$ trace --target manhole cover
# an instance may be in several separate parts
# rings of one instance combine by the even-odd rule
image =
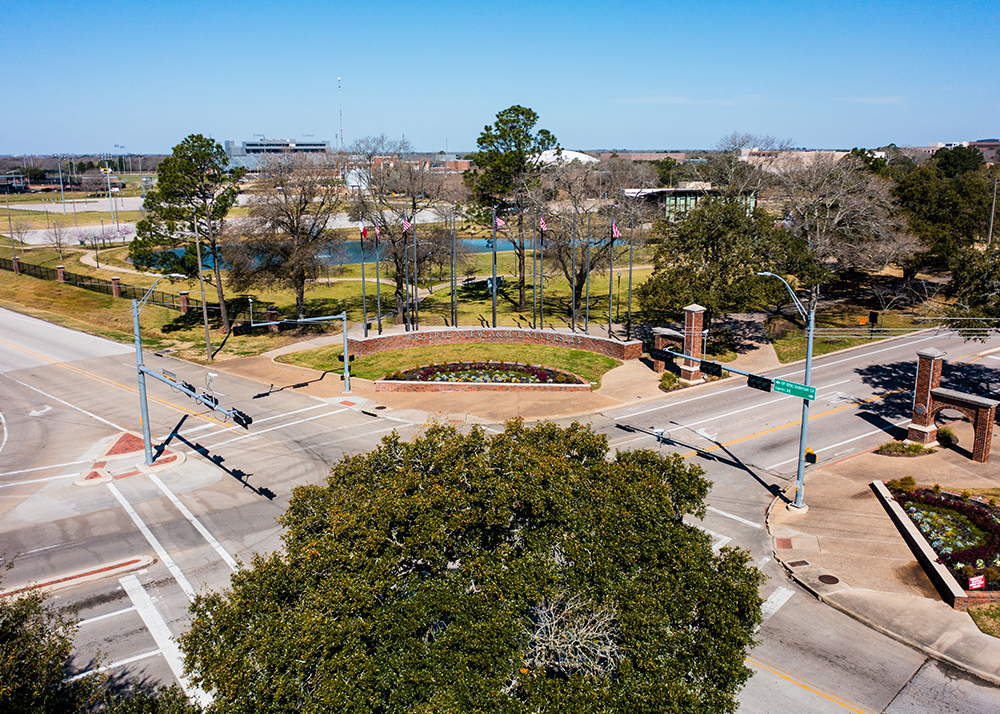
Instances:
[[[831,585],[839,583],[839,579],[832,575],[825,574],[818,577],[819,581],[825,584]]]
[[[805,560],[795,560],[797,561],[792,561],[788,563],[789,567],[801,567],[808,566],[809,562]]]

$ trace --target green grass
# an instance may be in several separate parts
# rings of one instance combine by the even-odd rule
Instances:
[[[538,345],[470,344],[411,348],[373,354],[358,358],[351,363],[351,374],[364,379],[379,379],[390,373],[436,363],[441,364],[453,362],[484,361],[489,360],[538,364],[570,372],[599,386],[601,378],[607,371],[621,364],[618,360],[587,351]],[[324,371],[342,373],[342,363],[339,359],[343,347],[333,346],[279,356],[278,361]]]
[[[968,613],[982,632],[993,637],[1000,637],[1000,604],[995,603],[970,607],[967,611]]]
[[[817,356],[868,343],[873,339],[862,335],[868,331],[868,327],[859,325],[859,318],[868,314],[868,310],[853,306],[839,306],[816,312],[816,329],[827,328],[850,330],[849,335],[829,334],[817,334],[814,338],[813,355]],[[807,340],[805,334],[805,326],[799,316],[792,317],[775,317],[768,321],[767,328],[779,360],[784,363],[805,359],[807,350]],[[897,335],[899,330],[915,331],[924,327],[909,314],[890,312],[883,313],[881,326],[892,332],[881,333],[876,329],[873,334],[874,341]]]

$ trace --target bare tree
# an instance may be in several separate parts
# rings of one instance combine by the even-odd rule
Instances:
[[[909,230],[904,220],[898,215],[892,194],[890,181],[868,172],[860,161],[849,155],[838,160],[831,156],[820,156],[813,162],[780,172],[777,176],[784,200],[789,229],[805,238],[816,261],[825,268],[831,270],[859,269],[866,270],[881,270],[890,265],[904,265],[920,246],[919,240]]]
[[[317,277],[322,266],[321,255],[335,241],[327,227],[329,219],[343,207],[341,183],[342,156],[295,154],[270,155],[261,167],[261,177],[255,184],[250,199],[249,220],[235,227],[240,236],[224,246],[224,254],[229,265],[228,283],[236,290],[244,290],[252,286],[284,286],[295,292],[297,318],[306,318],[304,296],[307,283]]]
[[[68,238],[68,234],[66,228],[54,220],[46,231],[46,235],[48,242],[58,250],[60,260],[63,260],[63,250]]]
[[[370,136],[358,140],[349,148],[353,190],[350,203],[351,219],[362,221],[369,226],[378,226],[379,262],[391,262],[395,269],[395,293],[397,314],[408,320],[406,274],[408,269],[407,256],[413,228],[404,229],[407,223],[413,224],[418,214],[439,204],[445,196],[445,180],[443,175],[422,171],[406,159],[411,147],[405,140],[390,140],[384,134],[376,137]]]
[[[768,171],[773,165],[781,152],[788,148],[788,142],[778,140],[770,136],[749,134],[734,132],[721,140],[700,171],[703,180],[711,183],[713,187],[721,190],[725,198],[736,198],[749,193],[759,193],[767,182]]]
[[[22,246],[26,245],[28,235],[31,230],[30,224],[22,220],[14,220],[10,227],[12,234],[11,238]]]

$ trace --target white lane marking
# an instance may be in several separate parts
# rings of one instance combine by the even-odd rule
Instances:
[[[36,471],[58,468],[85,463],[93,463],[93,460],[81,460],[77,461],[63,463],[17,470],[4,472],[0,472],[0,477],[14,475]]]
[[[609,444],[611,446],[617,448],[621,446],[648,438],[655,438],[655,434],[644,434],[641,436],[618,441],[610,441]]]
[[[744,388],[742,384],[741,386],[728,389],[717,392],[708,393],[687,399],[663,405],[653,407],[624,415],[619,417],[615,416],[608,417],[614,420],[625,419],[637,416],[650,412],[682,405],[687,403],[714,396],[724,394]]]
[[[718,419],[736,415],[744,412],[759,409],[764,406],[791,399],[800,399],[790,395],[771,399],[761,404],[756,404],[726,413],[712,416],[692,423],[679,425],[682,428],[688,428]],[[623,419],[652,411],[678,406],[687,402],[703,398],[709,394],[691,399],[633,413],[621,418]],[[826,385],[816,387],[817,391],[827,389],[851,382],[853,380],[848,379]],[[734,390],[730,389],[715,393],[716,394],[723,394]],[[742,386],[735,389],[740,389],[745,388]],[[611,419],[617,419],[615,416]]]
[[[238,569],[236,562],[232,557],[221,545],[217,540],[166,485],[154,474],[149,474],[149,477],[153,482],[171,501],[175,506],[189,521],[224,560],[234,572]]]
[[[908,348],[912,345],[939,337],[939,335],[933,335],[917,340],[901,340],[892,346],[869,352],[859,350],[856,354],[839,360],[821,363],[812,365],[813,370],[829,367],[849,361],[860,357],[876,355],[885,352],[901,348]],[[777,377],[783,379],[787,377],[804,371],[804,365],[801,369]]]
[[[721,548],[728,544],[733,539],[730,537],[724,536],[708,529],[699,524],[693,524],[697,528],[710,535],[713,539],[712,549],[717,552],[721,550]]]
[[[1,453],[6,444],[8,440],[8,431],[5,419],[2,412],[0,412],[0,425],[3,429],[3,439],[0,443],[0,451]]]
[[[12,377],[8,374],[1,375],[15,382],[44,396],[67,406],[108,425],[118,431],[127,431],[124,428],[90,412],[74,405],[64,400],[54,396]]]
[[[788,601],[795,592],[790,589],[782,587],[778,587],[764,602],[761,607],[761,612],[762,620],[767,620],[777,612],[780,607]]]
[[[167,625],[142,585],[134,575],[129,575],[118,580],[128,595],[178,681],[188,697],[196,700],[204,706],[212,702],[212,696],[187,681],[183,674],[183,661],[178,645],[174,640]]]
[[[348,410],[347,408],[341,409],[283,424],[266,429],[245,434],[229,439],[204,446],[203,449],[212,448],[216,448],[222,445],[253,437],[262,435],[271,431],[287,428],[291,426],[337,414]],[[190,453],[197,453],[196,449]]]
[[[816,454],[833,449],[882,432],[887,432],[889,428],[901,426],[908,424],[912,419],[905,419],[890,425],[890,427],[876,429],[826,447],[814,450]],[[765,468],[772,470],[789,463],[797,461],[798,456],[796,456]]]
[[[735,515],[725,512],[711,506],[707,506],[708,511],[731,519],[752,527],[759,529],[763,528],[762,525]]]
[[[366,432],[365,434],[348,436],[326,442],[322,442],[316,445],[317,447],[330,445],[344,441],[365,437],[387,432],[394,431],[397,427],[389,427],[378,430]],[[503,433],[500,430],[492,429],[496,433]],[[490,431],[490,428],[485,428],[484,431]]]
[[[81,620],[77,624],[80,626],[86,625],[101,621],[136,611],[134,604],[133,606],[120,610]]]
[[[161,649],[156,649],[107,664],[95,669],[89,670],[73,676],[63,681],[70,682],[75,681],[94,674],[101,673],[138,661],[155,656],[162,655]]]
[[[34,549],[27,551],[23,551],[17,555],[21,556],[41,552],[52,549],[60,547],[65,544],[57,544]]]
[[[52,410],[52,407],[49,405],[44,405],[44,408],[40,410],[33,410],[29,412],[29,416],[33,417],[40,416]]]
[[[194,589],[176,564],[149,529],[138,514],[117,488],[113,482],[107,484],[109,489],[125,510],[167,567],[170,572],[192,602],[195,596]]]
[[[304,408],[285,413],[259,419],[255,419],[255,424],[267,422],[272,420],[289,416],[314,409],[328,407],[328,404],[318,404]],[[212,428],[217,426],[217,424],[211,423],[195,427],[178,432],[181,435],[185,435],[206,429]],[[215,433],[219,434],[243,427],[231,426],[219,430]],[[172,435],[169,434],[158,439],[161,441],[165,440]]]
[[[0,488],[4,488],[22,485],[27,485],[46,482],[68,478],[76,478],[83,475],[81,471],[80,473],[63,474],[55,476],[41,478],[0,484]]]

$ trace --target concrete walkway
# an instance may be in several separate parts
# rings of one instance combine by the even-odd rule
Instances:
[[[794,484],[772,504],[766,520],[776,559],[782,563],[793,578],[825,602],[880,632],[992,683],[1000,685],[1000,640],[981,632],[968,614],[945,605],[868,485],[875,479],[885,481],[910,475],[921,485],[939,484],[947,490],[1000,487],[1000,453],[994,448],[991,464],[973,463],[966,447],[973,443],[973,428],[966,421],[951,425],[959,439],[958,447],[915,458],[890,457],[869,453],[821,467],[809,467],[805,480],[806,513],[785,507],[795,497]]]

